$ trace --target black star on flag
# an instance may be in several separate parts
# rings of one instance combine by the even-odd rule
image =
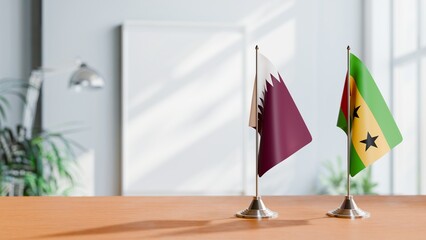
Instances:
[[[357,108],[356,106],[353,112],[353,119],[358,118],[359,118],[358,111],[360,107],[361,106],[357,106]]]
[[[378,137],[379,136],[372,137],[368,131],[367,133],[367,138],[365,140],[359,141],[362,143],[366,144],[366,147],[365,151],[366,151],[372,146],[376,147],[377,148],[378,148],[375,142]]]

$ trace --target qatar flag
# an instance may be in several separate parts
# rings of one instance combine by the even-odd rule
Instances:
[[[256,108],[256,88],[253,89],[253,93],[249,123],[249,126],[256,128],[256,111],[258,115],[258,132],[260,136],[260,140],[258,164],[258,173],[260,177],[270,169],[312,141],[312,137],[282,78],[272,63],[262,54],[258,54],[258,71],[254,86],[258,88],[258,105]],[[259,79],[259,84],[256,83]]]

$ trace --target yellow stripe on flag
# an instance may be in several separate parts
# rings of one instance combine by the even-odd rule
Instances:
[[[353,118],[352,125],[352,143],[359,157],[366,167],[387,153],[390,149],[390,148],[382,131],[371,111],[367,104],[364,100],[357,88],[354,78],[350,75],[351,87],[351,105],[352,112],[355,107],[361,106],[360,107],[357,112],[359,118],[355,117],[351,114]],[[366,151],[366,144],[361,142],[367,138],[367,132],[373,137],[378,136],[374,143],[378,146],[377,147],[371,146]]]

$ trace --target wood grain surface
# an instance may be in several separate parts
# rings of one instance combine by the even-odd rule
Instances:
[[[373,239],[426,239],[426,196],[356,196],[355,199],[361,208],[371,213],[371,218],[354,220],[331,218],[324,215],[327,211],[338,207],[343,199],[343,196],[313,196],[263,197],[265,204],[271,209],[279,213],[279,218],[268,220],[250,220],[233,217],[236,212],[247,207],[252,197],[212,197],[207,197],[12,197],[0,197],[0,239],[162,239],[316,239],[354,239],[358,240]]]

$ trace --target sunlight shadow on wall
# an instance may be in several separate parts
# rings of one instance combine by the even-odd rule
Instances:
[[[124,72],[127,77],[126,118],[124,133],[123,195],[145,195],[242,194],[246,179],[243,174],[246,166],[245,162],[252,162],[252,157],[243,160],[244,151],[250,154],[248,149],[255,146],[244,146],[244,138],[249,138],[247,123],[247,111],[252,89],[253,75],[245,73],[246,69],[254,70],[254,61],[247,62],[246,51],[252,52],[251,43],[254,35],[262,35],[262,39],[256,39],[270,54],[271,59],[280,67],[289,64],[294,54],[295,42],[295,21],[289,13],[294,1],[288,1],[283,4],[270,4],[259,8],[241,22],[256,22],[242,31],[240,25],[207,27],[191,26],[169,26],[153,27],[144,25],[137,31],[130,31],[126,43]],[[269,46],[280,46],[274,51],[269,51]],[[284,38],[287,44],[281,44]]]

